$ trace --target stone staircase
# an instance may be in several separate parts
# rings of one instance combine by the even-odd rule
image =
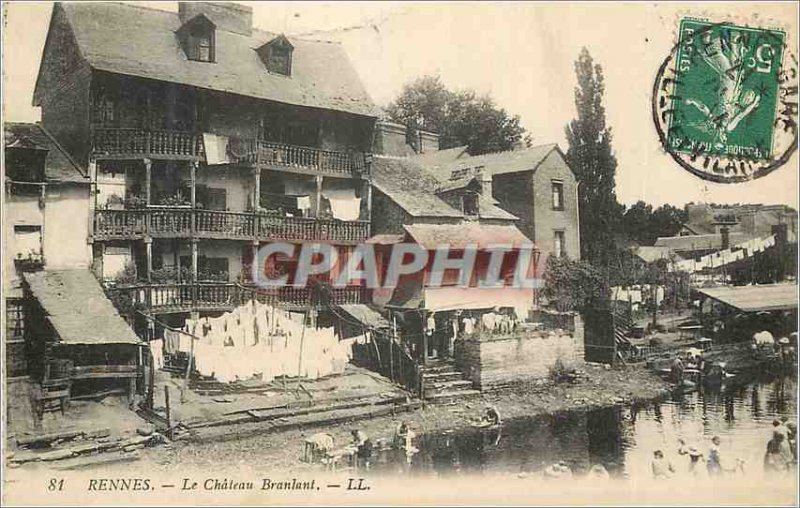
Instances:
[[[449,403],[476,397],[480,395],[480,391],[474,389],[472,381],[466,380],[451,360],[432,360],[422,368],[423,384],[423,398],[427,401],[433,403]]]

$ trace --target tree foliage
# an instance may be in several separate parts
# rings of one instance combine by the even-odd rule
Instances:
[[[682,226],[688,219],[688,215],[684,209],[667,204],[655,209],[650,205],[642,201],[639,201],[626,210],[622,218],[622,229],[629,239],[633,240],[642,245],[653,245],[658,237],[676,235]]]
[[[521,143],[530,146],[530,137],[525,134],[518,115],[509,115],[505,109],[499,108],[488,95],[481,96],[470,90],[452,91],[447,89],[438,76],[424,76],[404,86],[399,96],[386,107],[389,120],[406,125],[411,141],[418,128],[435,132],[440,135],[440,145],[442,149],[466,145],[470,154],[474,155],[511,149]]]
[[[608,290],[601,271],[587,262],[575,260],[565,257],[549,256],[546,263],[545,284],[541,294],[547,299],[548,303],[560,311],[575,311],[582,312],[587,308],[597,306],[608,299]]]
[[[578,85],[575,89],[575,101],[577,116],[565,129],[569,146],[566,155],[567,162],[575,173],[579,184],[580,227],[582,258],[599,267],[606,267],[615,254],[615,240],[624,207],[617,202],[615,190],[615,178],[617,163],[611,147],[611,129],[606,124],[603,102],[604,82],[602,66],[595,64],[587,49],[583,48],[575,64]]]

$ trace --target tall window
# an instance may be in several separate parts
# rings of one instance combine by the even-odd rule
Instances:
[[[564,210],[564,202],[563,183],[558,181],[554,181],[551,183],[552,187],[552,206],[553,210]]]
[[[197,55],[199,61],[208,62],[212,62],[212,50],[211,39],[210,34],[206,33],[197,37]]]
[[[555,257],[563,257],[566,255],[565,246],[565,231],[554,231],[554,249],[553,253]]]

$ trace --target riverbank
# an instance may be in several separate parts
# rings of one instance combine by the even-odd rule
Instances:
[[[402,420],[406,421],[417,435],[458,430],[472,426],[489,405],[495,407],[505,422],[516,418],[540,416],[570,410],[587,410],[595,408],[627,404],[662,397],[669,392],[670,385],[652,372],[640,367],[615,370],[599,365],[586,365],[574,382],[557,384],[547,380],[521,385],[494,393],[484,393],[479,397],[446,405],[426,405],[422,409],[359,421],[327,425],[323,428],[294,429],[268,433],[267,427],[258,423],[248,423],[232,426],[203,429],[174,442],[169,446],[142,450],[141,458],[154,468],[167,470],[182,464],[190,464],[194,467],[214,469],[221,464],[269,464],[270,469],[294,474],[322,470],[322,465],[301,462],[304,437],[323,431],[332,435],[337,446],[350,444],[352,428],[359,428],[374,440],[391,438],[397,423]]]

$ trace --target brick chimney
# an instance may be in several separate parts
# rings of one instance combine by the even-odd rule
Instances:
[[[439,134],[431,131],[417,130],[418,137],[416,149],[417,153],[426,153],[440,150],[439,138]]]
[[[413,150],[408,146],[406,136],[406,128],[404,125],[384,120],[381,120],[376,124],[373,151],[375,154],[404,157],[412,154]]]
[[[248,36],[252,35],[252,8],[250,7],[230,2],[221,3],[213,2],[178,2],[180,22],[184,23],[189,20],[200,14],[204,15],[215,24],[217,29],[240,34]]]

